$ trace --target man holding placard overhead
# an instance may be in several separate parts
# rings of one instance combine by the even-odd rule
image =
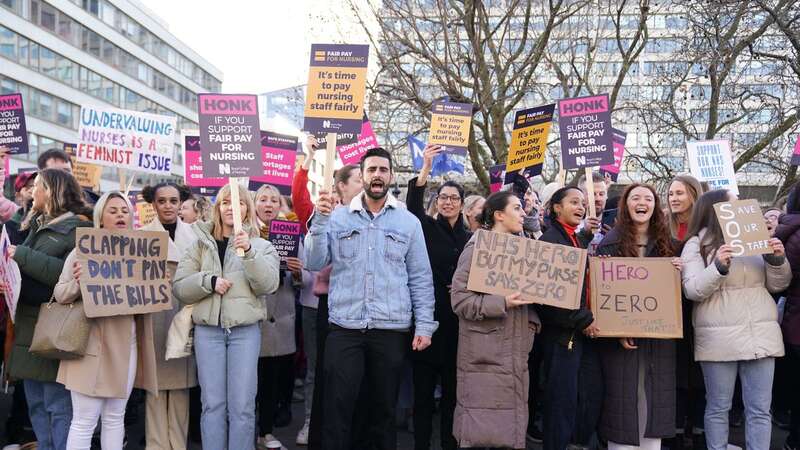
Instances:
[[[406,355],[410,332],[413,328],[412,350],[421,351],[428,347],[438,323],[433,320],[434,296],[430,265],[420,222],[387,192],[393,179],[391,154],[381,148],[374,148],[367,151],[361,161],[364,192],[353,199],[348,206],[333,210],[330,193],[321,191],[305,242],[306,263],[309,270],[319,270],[332,263],[328,301],[330,329],[327,339],[324,358],[324,400],[323,449],[349,449],[354,409],[365,375],[370,377],[366,385],[371,399],[370,425],[376,449],[396,449],[396,435],[394,426],[395,408],[402,364]]]

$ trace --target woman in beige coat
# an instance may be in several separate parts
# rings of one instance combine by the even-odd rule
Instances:
[[[454,313],[459,317],[459,333],[457,363],[457,402],[454,415],[453,433],[460,447],[497,447],[522,449],[526,447],[526,433],[528,422],[528,398],[529,380],[527,360],[541,322],[530,301],[520,299],[520,292],[504,297],[470,291],[467,286],[477,232],[466,245],[461,255],[453,278],[451,300]],[[486,200],[480,220],[483,228],[499,233],[520,234],[523,230],[524,213],[519,199],[510,191],[493,193]]]
[[[103,449],[122,449],[124,434],[124,417],[126,404],[133,387],[142,388],[153,394],[157,393],[157,380],[151,314],[139,315],[127,315],[95,318],[90,321],[90,332],[86,355],[78,360],[61,360],[57,378],[71,393],[73,413],[67,444],[68,449],[89,449],[98,418],[102,418],[101,444]],[[126,198],[116,190],[103,195],[96,204],[94,212],[94,224],[96,228],[119,230],[131,230],[133,220],[132,209]],[[59,280],[54,289],[54,299],[63,304],[70,304],[81,299],[79,280],[81,269],[74,250],[68,256]]]
[[[194,356],[169,360],[165,359],[167,335],[171,322],[182,306],[173,298],[172,309],[152,314],[158,378],[158,395],[150,394],[146,395],[146,408],[145,425],[147,450],[186,450],[189,422],[189,389],[198,385],[196,366]],[[165,231],[169,232],[168,251],[168,272],[171,280],[174,280],[175,271],[186,250],[192,245],[197,238],[190,225],[184,224],[178,216],[181,203],[190,196],[190,192],[172,183],[161,183],[154,186],[146,186],[142,192],[143,198],[152,205],[156,213],[154,220],[140,229],[147,231]]]
[[[705,382],[706,392],[705,427],[707,446],[709,450],[725,450],[728,445],[728,417],[737,376],[741,379],[742,393],[745,406],[745,431],[748,450],[766,450],[770,448],[772,426],[770,413],[775,357],[784,356],[783,340],[778,320],[777,305],[770,294],[780,292],[788,287],[792,274],[780,240],[773,238],[768,241],[771,253],[766,255],[737,256],[737,247],[725,244],[724,236],[714,210],[714,204],[735,200],[736,196],[723,189],[704,193],[696,203],[682,257],[684,264],[682,275],[685,297],[695,302],[693,317],[695,340],[694,356],[701,366]]]

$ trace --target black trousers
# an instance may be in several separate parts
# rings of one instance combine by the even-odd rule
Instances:
[[[273,357],[260,357],[258,363],[258,389],[257,394],[258,414],[259,436],[263,436],[267,434],[271,434],[273,430],[275,414],[281,401],[285,398],[286,383],[285,382],[286,374],[291,372],[294,360],[294,354]]]
[[[325,371],[324,388],[324,415],[322,448],[326,450],[347,450],[351,448],[354,415],[363,380],[370,403],[368,431],[370,444],[374,450],[396,450],[395,410],[400,380],[400,369],[410,346],[409,333],[403,332],[371,329],[367,330],[350,330],[331,325],[326,342],[324,364]]]
[[[442,394],[440,404],[441,423],[440,427],[441,446],[443,450],[457,450],[457,443],[453,435],[453,418],[456,401],[456,358],[455,349],[452,349],[452,355],[448,353],[442,361],[435,362],[420,358],[412,360],[414,395],[414,402],[413,417],[415,450],[431,450],[432,423],[435,407],[434,393],[439,377],[441,379]]]

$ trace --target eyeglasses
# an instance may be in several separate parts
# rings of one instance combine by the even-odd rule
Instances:
[[[455,203],[459,202],[462,198],[458,195],[439,195],[437,199],[443,201],[441,202],[446,202],[451,201],[449,202]]]

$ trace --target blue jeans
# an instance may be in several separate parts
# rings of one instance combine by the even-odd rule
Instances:
[[[38,450],[61,450],[66,449],[67,439],[72,418],[72,406],[70,392],[61,384],[54,382],[44,382],[32,380],[24,380],[24,387],[30,418],[38,443]]]
[[[250,450],[254,449],[255,425],[255,399],[257,391],[257,371],[261,342],[261,330],[259,322],[254,324],[226,329],[220,327],[195,325],[194,343],[202,403],[201,428],[203,447],[211,449]]]
[[[705,381],[707,401],[704,420],[708,450],[726,450],[728,442],[729,422],[728,418],[734,392],[737,373],[740,378],[745,409],[745,430],[747,450],[769,450],[770,446],[772,426],[770,412],[774,371],[774,358],[764,358],[755,360],[723,362],[700,362]]]

